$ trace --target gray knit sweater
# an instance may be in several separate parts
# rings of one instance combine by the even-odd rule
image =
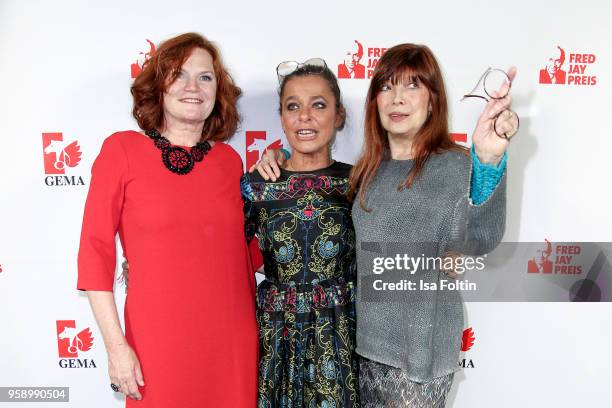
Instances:
[[[463,324],[463,307],[460,291],[405,291],[393,294],[393,301],[383,299],[373,300],[362,297],[365,285],[371,285],[373,274],[369,245],[374,242],[401,243],[402,253],[414,252],[411,256],[440,256],[450,248],[469,255],[479,255],[492,251],[501,240],[505,226],[506,186],[505,174],[489,198],[477,207],[469,201],[471,166],[471,156],[458,152],[446,152],[431,157],[412,187],[397,192],[397,187],[406,177],[413,164],[413,160],[385,160],[382,164],[366,193],[366,207],[372,209],[370,213],[364,211],[355,199],[352,215],[356,232],[358,277],[357,305],[357,353],[372,360],[403,369],[412,381],[425,382],[458,370]],[[448,278],[439,270],[423,272],[422,279],[433,282]],[[424,247],[424,242],[433,244]]]

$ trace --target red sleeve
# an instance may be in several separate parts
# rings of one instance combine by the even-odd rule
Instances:
[[[263,256],[260,250],[259,245],[258,239],[255,235],[250,241],[248,245],[249,245],[249,252],[254,273],[263,265]]]
[[[116,247],[115,240],[118,229],[122,211],[124,196],[124,184],[127,171],[127,160],[125,152],[117,137],[111,136],[105,140],[100,152],[93,165],[91,181],[84,212],[78,257],[78,276],[77,289],[82,290],[96,290],[113,291],[116,260]]]

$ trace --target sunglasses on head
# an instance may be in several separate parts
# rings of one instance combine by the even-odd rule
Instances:
[[[327,66],[324,60],[320,58],[312,58],[307,60],[302,63],[295,61],[286,61],[282,62],[278,65],[276,69],[279,82],[280,84],[284,78],[299,69],[307,66],[310,72],[315,73],[319,73],[324,71],[327,67]]]

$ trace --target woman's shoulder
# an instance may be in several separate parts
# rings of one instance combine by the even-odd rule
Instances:
[[[217,151],[217,153],[222,157],[223,161],[229,165],[230,167],[234,167],[238,166],[242,169],[242,159],[239,153],[230,145],[224,142],[216,141],[213,145],[213,149]]]
[[[149,138],[142,133],[134,130],[126,130],[122,131],[118,131],[105,138],[102,147],[102,151],[109,150],[116,150],[120,148],[125,151],[129,150],[135,146],[143,144],[147,142]]]
[[[468,150],[448,150],[437,154],[432,154],[429,159],[426,168],[426,172],[430,175],[427,177],[449,186],[454,186],[462,191],[469,183],[471,172],[471,157]]]
[[[449,150],[430,156],[430,160],[432,165],[443,168],[449,172],[456,172],[469,171],[471,168],[471,157],[468,149],[459,149],[455,150]]]
[[[144,135],[136,131],[130,130],[125,131],[119,131],[112,134],[104,139],[101,146],[93,166],[94,170],[102,170],[102,173],[107,172],[111,169],[116,173],[128,171],[129,167],[130,157],[134,155],[135,150],[134,145],[143,144],[148,138]]]
[[[243,176],[243,178],[246,182],[251,183],[263,183],[267,182],[260,174],[260,173],[256,170],[251,173],[247,171]]]
[[[353,166],[349,164],[342,162],[337,161],[333,167],[333,170],[337,172],[341,177],[349,177],[351,171]]]
[[[138,132],[131,130],[126,130],[124,131],[118,131],[113,133],[105,138],[102,143],[101,149],[101,153],[108,154],[123,152],[133,143],[138,139],[138,136],[145,137]]]
[[[124,144],[137,143],[144,140],[146,140],[149,138],[143,133],[138,131],[132,130],[124,130],[115,132],[106,138],[104,142],[108,141],[110,143],[119,143]]]

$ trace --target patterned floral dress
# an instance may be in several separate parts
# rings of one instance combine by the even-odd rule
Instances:
[[[355,237],[351,217],[351,206],[346,197],[350,165],[337,162],[326,168],[305,173],[282,170],[280,178],[276,182],[266,181],[256,174],[243,175],[241,186],[245,204],[248,238],[257,237],[264,260],[266,278],[257,288],[257,316],[259,331],[259,348],[258,408],[281,407],[335,408],[358,407],[358,363],[355,357]]]

